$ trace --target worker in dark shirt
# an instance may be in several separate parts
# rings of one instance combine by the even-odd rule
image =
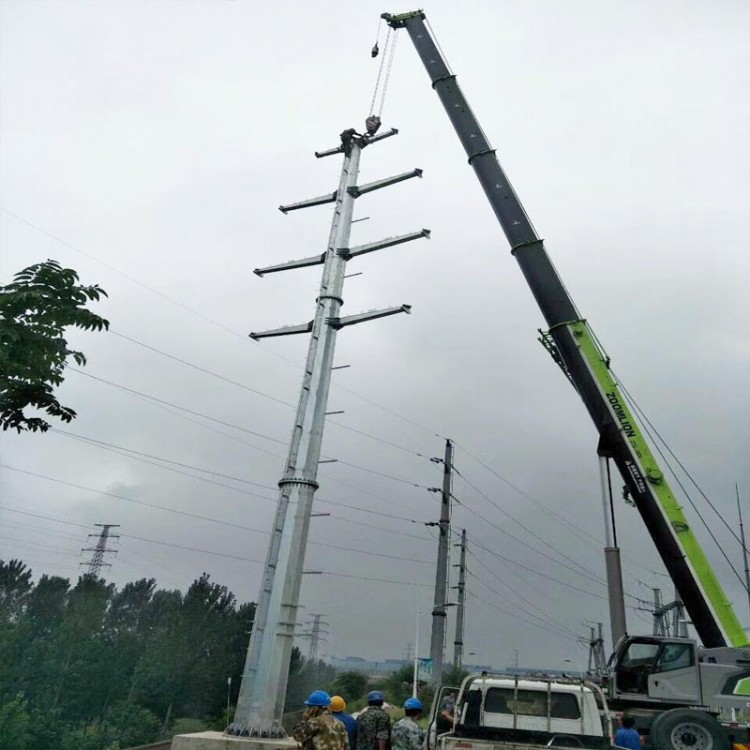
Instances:
[[[389,750],[391,735],[391,726],[390,717],[383,708],[384,696],[381,691],[371,691],[368,695],[368,706],[357,716],[357,727],[356,750]]]

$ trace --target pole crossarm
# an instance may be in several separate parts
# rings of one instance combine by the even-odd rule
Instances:
[[[284,336],[311,332],[314,320],[309,322],[297,325],[287,326],[276,329],[272,329],[267,331],[257,332],[252,332],[248,335],[254,340],[265,338]]]
[[[360,186],[353,186],[348,188],[348,193],[356,198],[364,194],[416,177],[422,178],[423,170],[419,168],[415,168],[414,170],[397,175]]]
[[[398,129],[392,127],[390,130],[371,136],[366,135],[360,136],[358,140],[361,148],[384,139],[398,134]],[[315,151],[314,153],[315,157],[319,159],[338,154],[344,153],[344,148],[342,144],[337,147],[323,151]]]
[[[398,236],[388,238],[371,243],[350,248],[342,248],[337,251],[338,256],[346,260],[374,251],[404,243],[423,237],[430,238],[431,231],[427,228],[422,230]],[[266,267],[254,269],[253,273],[261,278],[267,274],[293,269],[309,267],[324,264],[326,257],[326,252],[318,255],[311,256]]]
[[[374,242],[349,248],[342,248],[337,251],[339,256],[347,260],[368,253],[407,242],[424,237],[429,239],[431,232],[428,228],[422,230],[406,234],[388,238]]]
[[[261,278],[266,274],[292,269],[308,267],[325,263],[326,252],[321,254],[307,257],[302,259],[289,261],[284,263],[261,268],[254,269],[253,273]]]
[[[296,203],[279,206],[279,210],[283,213],[286,214],[291,211],[298,210],[304,208],[332,203],[337,200],[337,191],[313,198],[304,200]]]
[[[337,330],[347,326],[356,324],[400,313],[411,314],[411,305],[404,304],[398,307],[393,307],[379,310],[375,310],[349,316],[336,318],[329,318],[327,322],[333,328]]]

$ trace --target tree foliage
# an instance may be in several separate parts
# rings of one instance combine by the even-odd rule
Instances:
[[[55,392],[64,380],[63,373],[70,357],[81,367],[87,362],[84,353],[69,348],[65,335],[66,328],[72,327],[84,330],[108,329],[109,322],[87,309],[86,304],[108,295],[98,285],[80,286],[78,274],[72,269],[64,268],[52,259],[29,267],[17,273],[13,282],[0,288],[0,420],[3,430],[14,429],[18,431],[47,431],[50,425],[43,417],[27,415],[24,410],[31,407],[69,423],[77,413],[57,400]]]
[[[236,704],[255,608],[253,603],[239,604],[233,594],[204,573],[185,591],[158,589],[154,577],[126,583],[120,590],[103,579],[84,574],[75,583],[61,577],[42,575],[34,584],[31,571],[21,560],[0,561],[0,750],[32,750],[117,750],[171,737],[174,732],[226,727],[227,679],[231,677],[230,703]],[[294,647],[285,702],[289,713],[300,709],[305,698],[315,689],[334,691],[353,701],[367,690],[367,676],[348,672],[337,678],[336,671],[322,660],[310,662]]]
[[[47,750],[100,750],[130,747],[171,736],[173,723],[188,717],[200,726],[225,726],[227,678],[232,677],[232,700],[236,702],[255,604],[238,605],[233,594],[203,574],[184,592],[157,589],[153,577],[129,583],[119,590],[102,579],[84,575],[74,583],[56,576],[43,576],[33,585],[29,569],[19,560],[0,563],[0,750],[26,750],[27,740]]]
[[[338,674],[335,679],[333,685],[333,692],[341,696],[348,703],[353,702],[361,698],[367,690],[369,678],[363,673],[356,671],[346,671]]]

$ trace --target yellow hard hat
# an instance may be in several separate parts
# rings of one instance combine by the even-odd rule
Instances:
[[[331,696],[330,710],[333,712],[343,712],[346,708],[346,703],[342,697],[337,695]]]

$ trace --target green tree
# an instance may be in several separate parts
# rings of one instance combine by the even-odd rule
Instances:
[[[8,563],[0,560],[0,620],[7,621],[14,621],[20,613],[26,598],[32,588],[31,579],[31,571],[27,569],[25,563],[12,558]]]
[[[347,702],[352,702],[357,700],[365,694],[368,684],[368,676],[358,671],[346,671],[338,674],[335,679],[332,686],[334,693],[339,695],[344,698]]]
[[[109,322],[85,308],[88,302],[98,300],[107,293],[97,285],[80,286],[78,274],[72,269],[64,268],[52,259],[29,267],[16,274],[13,282],[0,288],[0,420],[3,430],[14,429],[18,431],[47,431],[51,425],[43,418],[25,415],[24,410],[31,407],[69,423],[77,413],[58,401],[54,391],[64,380],[63,373],[70,356],[80,367],[86,364],[84,353],[69,348],[64,334],[67,327],[74,327],[86,330],[108,329]]]
[[[469,673],[466,669],[451,666],[450,668],[446,669],[443,673],[441,684],[442,685],[460,686]]]
[[[0,706],[0,750],[26,750],[30,748],[31,736],[30,718],[27,708],[27,702],[21,693],[12,700]]]

